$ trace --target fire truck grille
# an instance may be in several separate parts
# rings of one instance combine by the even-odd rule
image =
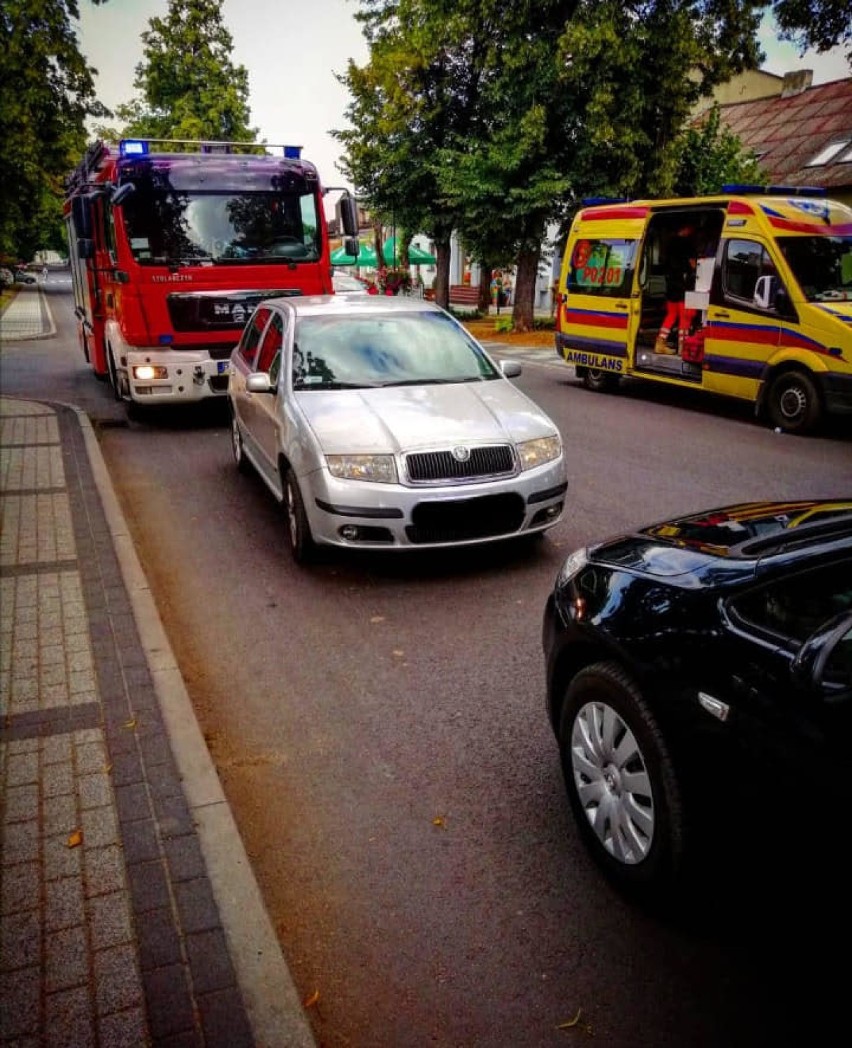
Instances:
[[[522,525],[525,513],[524,501],[520,495],[510,493],[459,500],[419,503],[412,512],[412,524],[405,529],[410,541],[415,544],[433,544],[448,543],[514,534]]]
[[[469,448],[469,458],[460,462],[449,450],[420,453],[411,453],[406,456],[405,461],[409,481],[414,484],[431,484],[441,482],[510,475],[514,472],[514,458],[511,445],[493,445]]]

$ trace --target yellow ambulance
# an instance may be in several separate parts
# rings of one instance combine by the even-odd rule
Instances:
[[[819,190],[725,186],[720,196],[623,202],[602,200],[584,202],[572,225],[561,268],[556,325],[556,350],[590,390],[613,390],[624,376],[727,395],[755,403],[757,415],[787,433],[804,433],[815,429],[828,413],[852,415],[852,208],[825,198]]]

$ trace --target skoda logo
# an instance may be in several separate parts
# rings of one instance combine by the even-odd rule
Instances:
[[[457,446],[452,449],[452,457],[459,462],[465,462],[469,460],[470,456],[470,449],[464,446]]]

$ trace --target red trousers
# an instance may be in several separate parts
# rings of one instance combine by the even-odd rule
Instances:
[[[668,301],[666,313],[661,328],[661,334],[667,334],[676,323],[679,331],[687,334],[696,310],[687,309],[683,301]]]

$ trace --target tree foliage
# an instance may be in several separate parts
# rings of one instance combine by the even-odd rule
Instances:
[[[675,140],[673,151],[675,170],[672,192],[676,196],[698,196],[719,193],[725,183],[765,184],[766,177],[753,151],[744,149],[739,139],[721,123],[719,107],[714,105],[699,123],[692,124]]]
[[[812,47],[821,53],[838,45],[847,45],[847,58],[852,65],[852,9],[848,0],[774,0],[772,8],[775,19],[781,31],[782,38],[789,39],[798,45],[802,51]]]
[[[61,213],[64,179],[79,155],[85,142],[86,116],[101,116],[107,111],[95,100],[94,73],[79,51],[72,21],[80,17],[76,0],[4,0],[0,6],[0,256],[15,260],[30,260],[37,249],[49,248],[65,250]]]
[[[362,69],[351,64],[345,79],[354,100],[347,114],[353,128],[337,134],[345,148],[347,169],[370,208],[405,213],[408,228],[453,225],[474,257],[490,264],[517,264],[514,304],[515,326],[530,327],[539,252],[549,223],[566,219],[580,196],[601,193],[628,195],[671,192],[678,168],[677,139],[696,101],[734,73],[758,64],[756,34],[763,2],[755,0],[553,0],[505,5],[497,0],[362,0],[360,15],[370,47],[370,60]]]
[[[117,108],[116,115],[123,124],[121,135],[190,140],[256,141],[258,132],[249,126],[250,115],[248,73],[244,66],[232,64],[233,39],[223,23],[220,0],[170,0],[165,18],[154,17],[149,22],[150,28],[142,34],[144,60],[136,68],[136,98]]]
[[[670,195],[676,170],[675,142],[697,101],[734,74],[757,65],[760,56],[756,38],[762,4],[757,0],[744,0],[734,5],[725,0],[581,0],[575,18],[567,25],[561,43],[564,66],[563,86],[576,100],[578,115],[574,176],[581,191],[619,195]]]

